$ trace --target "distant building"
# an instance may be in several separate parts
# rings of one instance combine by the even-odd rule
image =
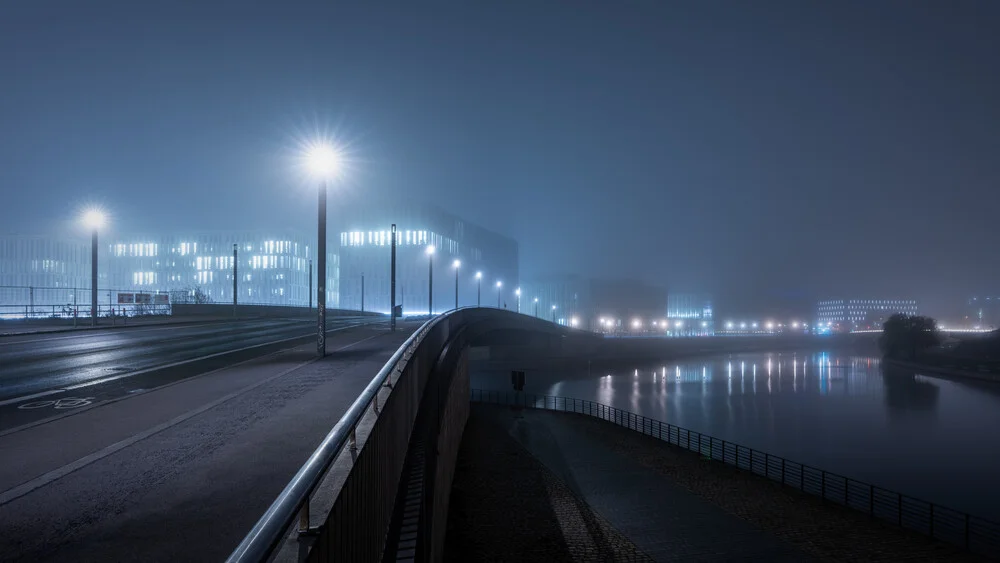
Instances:
[[[983,297],[973,297],[968,300],[966,318],[970,328],[983,329],[995,329],[1000,327],[1000,296],[985,296]]]
[[[498,306],[514,309],[516,305],[515,291],[519,283],[518,245],[516,241],[432,206],[400,201],[347,205],[339,210],[341,215],[339,237],[341,306],[360,311],[364,292],[364,310],[389,313],[390,308],[391,224],[397,228],[396,305],[402,305],[404,315],[428,314],[429,268],[433,267],[433,309],[436,314],[454,308],[456,297],[456,259],[460,262],[457,272],[458,306]],[[427,251],[433,245],[434,255],[429,257]],[[483,273],[479,281],[475,276],[477,272]]]
[[[118,291],[155,291],[171,293],[173,302],[198,293],[211,302],[226,303],[233,301],[233,246],[237,246],[238,302],[245,303],[297,306],[306,306],[309,302],[309,262],[314,259],[314,248],[310,240],[295,231],[260,231],[193,233],[189,235],[143,236],[113,236],[101,256],[100,268],[106,273],[108,287]],[[335,249],[328,256],[327,307],[338,307],[337,281],[338,259]]]
[[[670,292],[667,298],[667,313],[668,329],[673,335],[684,336],[698,336],[714,334],[714,313],[711,299],[708,295],[695,293],[678,293]]]
[[[666,306],[666,290],[662,287],[635,280],[621,279],[594,279],[576,275],[556,275],[531,279],[522,284],[522,312],[539,316],[565,325],[605,332],[647,332],[653,328],[653,322],[659,323],[665,318]]]
[[[0,316],[22,316],[26,313],[33,314],[56,311],[54,308],[90,302],[89,289],[91,284],[90,243],[81,240],[61,239],[39,236],[16,236],[0,236]]]
[[[879,329],[885,321],[893,314],[918,315],[917,301],[910,299],[836,299],[817,302],[816,322],[814,326],[818,329],[826,328],[836,331],[845,331],[864,329]]]

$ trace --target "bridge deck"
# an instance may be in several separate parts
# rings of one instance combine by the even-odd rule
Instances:
[[[976,561],[974,557],[954,547],[888,525],[715,462],[699,460],[698,456],[612,424],[580,415],[474,404],[459,456],[449,516],[446,555],[447,561],[494,560],[603,561],[610,560],[700,561],[763,560],[772,561],[867,560]]]

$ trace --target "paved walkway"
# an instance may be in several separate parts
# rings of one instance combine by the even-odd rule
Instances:
[[[715,462],[710,462],[632,431],[580,415],[474,404],[463,442],[455,478],[445,556],[449,561],[832,561],[972,561],[979,560],[958,549],[882,523]]]

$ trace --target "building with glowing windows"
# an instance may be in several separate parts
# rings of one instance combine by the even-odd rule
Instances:
[[[1000,295],[996,296],[980,296],[972,297],[968,300],[965,318],[970,328],[979,329],[995,329],[1000,327]]]
[[[714,318],[712,302],[708,295],[693,293],[678,293],[670,292],[667,297],[667,313],[668,327],[672,334],[678,336],[709,336],[714,334]]]
[[[55,311],[52,307],[63,307],[84,302],[89,304],[90,270],[90,244],[81,240],[62,239],[40,236],[15,235],[11,236],[0,236],[0,316],[21,316]]]
[[[875,330],[881,328],[882,324],[893,314],[918,315],[917,301],[910,299],[837,299],[818,302],[815,327],[820,328],[825,327],[835,331],[846,331],[863,329],[868,330]]]
[[[237,247],[238,302],[242,303],[299,306],[309,305],[309,288],[310,262],[314,257],[314,246],[303,235],[293,232],[246,231],[193,234],[187,237],[174,235],[154,237],[130,236],[113,238],[104,248],[103,269],[107,272],[108,286],[117,290],[170,292],[172,302],[190,300],[196,293],[208,301],[226,303],[233,301],[233,249]],[[328,278],[327,307],[338,307],[337,288],[338,263],[336,253],[328,253]]]
[[[339,291],[341,308],[383,312],[390,312],[391,227],[394,223],[397,229],[396,304],[402,305],[403,315],[420,315],[428,312],[431,268],[433,272],[433,309],[436,314],[454,308],[456,299],[456,273],[459,306],[475,306],[479,301],[484,306],[504,305],[511,309],[515,306],[515,290],[518,284],[518,247],[515,241],[432,206],[396,201],[345,206],[337,210],[341,216],[335,224],[339,225]],[[476,278],[477,271],[482,274],[481,279]],[[433,255],[427,252],[433,246]]]

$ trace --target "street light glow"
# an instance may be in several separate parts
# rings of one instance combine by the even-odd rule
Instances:
[[[82,221],[88,228],[97,229],[103,227],[105,222],[105,214],[98,208],[91,208],[83,211]]]
[[[478,280],[482,278],[482,273],[481,271],[477,271],[475,275],[475,278]]]
[[[461,261],[457,259],[453,261],[453,267],[457,269],[460,268],[461,264]]]
[[[342,159],[337,150],[332,146],[324,142],[313,143],[307,150],[305,157],[307,167],[309,171],[314,177],[326,179],[330,178],[336,175],[340,168]]]
[[[520,297],[521,293],[521,289],[520,288],[516,288],[515,293],[516,296]]]
[[[774,323],[772,322],[768,322],[767,325],[767,329],[770,330],[774,328]]]
[[[426,250],[426,252],[428,255],[432,255],[434,254],[436,249],[435,248],[433,245],[429,245]]]
[[[535,297],[534,299],[534,303],[538,303],[539,302],[539,298]]]
[[[571,327],[575,327],[577,326],[579,322],[577,317],[575,316],[570,319],[570,325]]]
[[[683,326],[683,321],[678,321],[675,323],[675,327],[678,328],[682,328]]]
[[[499,279],[498,281],[497,279],[496,286],[498,289],[502,287],[502,283]]]
[[[731,322],[726,322],[726,328],[728,329],[732,329],[733,327],[733,322],[729,321]]]

